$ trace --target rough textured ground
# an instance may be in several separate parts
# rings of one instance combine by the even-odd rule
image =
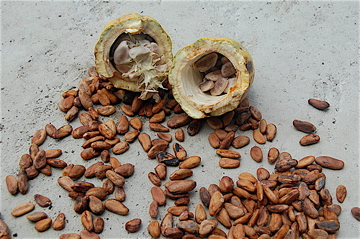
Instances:
[[[17,174],[19,157],[27,152],[30,138],[35,131],[50,122],[58,127],[65,124],[64,114],[56,108],[62,92],[76,87],[79,80],[86,77],[87,68],[93,65],[93,47],[104,25],[110,20],[132,11],[151,16],[159,21],[173,39],[174,52],[202,37],[217,36],[233,38],[241,42],[253,56],[256,71],[255,82],[248,95],[252,105],[261,110],[265,119],[277,125],[278,133],[274,141],[260,146],[265,153],[271,146],[289,152],[297,159],[310,155],[328,155],[345,161],[345,168],[340,171],[325,170],[327,177],[326,187],[331,191],[336,204],[335,187],[343,183],[348,189],[348,196],[342,205],[343,211],[340,216],[341,228],[337,238],[359,238],[359,223],[350,215],[350,208],[360,206],[359,193],[359,77],[358,73],[359,19],[357,2],[265,2],[220,1],[216,2],[178,1],[135,2],[131,1],[77,2],[63,1],[51,2],[29,1],[1,1],[1,175],[0,179],[1,191],[0,210],[3,218],[8,224],[14,237],[23,238],[56,238],[62,233],[79,232],[82,228],[79,217],[72,211],[72,200],[68,198],[64,190],[57,185],[56,180],[61,174],[61,170],[53,170],[53,177],[41,176],[32,181],[28,194],[12,196],[7,192],[4,182],[6,174]],[[130,209],[129,216],[118,216],[108,212],[104,214],[105,228],[101,238],[147,238],[148,206],[151,201],[149,190],[151,186],[146,174],[151,171],[157,163],[147,159],[138,142],[134,142],[128,152],[117,157],[123,163],[129,162],[135,165],[136,173],[126,181],[127,198],[125,203]],[[224,170],[217,166],[218,158],[207,142],[209,127],[204,127],[196,137],[188,137],[183,144],[189,155],[199,155],[202,159],[202,165],[195,169],[193,179],[198,182],[196,190],[211,183],[217,183],[221,176],[228,175],[235,179],[240,172],[255,173],[258,167],[264,167],[273,172],[273,166],[265,160],[261,163],[256,163],[249,157],[249,149],[256,144],[253,139],[249,145],[239,150],[242,156],[240,169]],[[10,215],[11,209],[23,202],[32,201],[35,193],[45,194],[53,200],[53,207],[49,209],[35,208],[47,212],[53,219],[60,211],[66,214],[68,223],[62,232],[52,230],[42,233],[35,232],[32,224],[25,217],[15,218]],[[64,152],[61,158],[69,163],[91,165],[96,159],[85,162],[79,156],[81,142],[69,137],[60,141],[47,139],[42,148],[61,148]],[[293,119],[310,121],[317,126],[321,141],[317,145],[302,147],[297,142],[304,134],[292,128]],[[125,222],[136,217],[142,218],[144,224],[138,233],[128,234],[124,229]],[[315,97],[327,101],[332,105],[328,111],[318,111],[307,104],[307,99]],[[194,210],[199,200],[198,193],[194,193],[189,209]],[[162,218],[166,214],[163,207],[158,218]],[[121,114],[119,110],[112,118],[117,120]],[[238,132],[237,134],[250,136],[250,132]],[[71,124],[76,127],[81,124],[77,120]]]

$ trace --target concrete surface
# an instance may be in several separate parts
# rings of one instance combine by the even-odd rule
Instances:
[[[217,36],[233,38],[241,42],[253,56],[256,70],[255,82],[249,93],[250,103],[260,109],[266,121],[277,124],[278,132],[274,142],[259,146],[266,152],[271,146],[289,152],[297,159],[310,155],[326,155],[341,159],[346,163],[342,171],[323,170],[327,176],[326,186],[330,191],[336,204],[335,191],[337,185],[342,184],[348,188],[347,198],[341,205],[343,210],[340,216],[341,228],[337,238],[360,238],[359,222],[351,216],[350,209],[355,206],[360,206],[359,191],[359,62],[358,54],[359,38],[359,3],[355,1],[322,1],[314,2],[292,1],[270,2],[256,1],[126,1],[122,2],[112,1],[1,1],[1,145],[1,213],[15,238],[57,238],[61,233],[78,232],[82,229],[79,216],[72,211],[72,201],[56,182],[62,171],[54,169],[51,177],[41,175],[30,182],[29,194],[12,196],[7,191],[4,183],[6,174],[17,174],[19,157],[27,152],[30,139],[34,132],[50,122],[58,127],[65,124],[64,114],[56,108],[62,92],[76,87],[79,80],[87,76],[86,71],[93,63],[93,47],[104,25],[110,20],[132,11],[151,16],[159,21],[173,39],[174,52],[202,37]],[[157,162],[148,159],[136,141],[128,152],[118,157],[121,162],[135,164],[136,173],[127,180],[125,188],[127,196],[125,203],[130,209],[129,216],[120,216],[107,212],[103,216],[106,225],[101,238],[148,238],[147,225],[150,220],[147,209],[151,200],[149,191],[152,186],[147,177],[148,172],[152,171]],[[256,144],[253,140],[248,146],[238,150],[242,155],[240,169],[225,170],[218,167],[218,158],[207,142],[209,127],[204,127],[196,137],[188,137],[183,144],[189,155],[199,155],[202,159],[202,165],[195,168],[193,177],[198,183],[190,205],[191,212],[199,201],[198,188],[217,182],[224,174],[236,179],[240,172],[255,173],[258,167],[264,167],[273,172],[273,166],[265,160],[261,163],[256,163],[249,157],[249,149]],[[52,219],[60,212],[64,212],[68,218],[66,228],[58,232],[51,229],[42,233],[35,232],[34,225],[24,217],[15,218],[10,215],[12,208],[23,202],[32,201],[35,193],[45,194],[53,200],[53,207],[49,209],[36,206],[36,210],[44,210]],[[69,163],[91,165],[96,159],[85,162],[79,157],[82,141],[69,137],[59,141],[47,139],[41,148],[61,148],[64,153],[60,158]],[[306,120],[316,125],[321,141],[314,146],[302,147],[297,142],[304,134],[294,129],[291,122],[295,119]],[[125,222],[136,217],[142,218],[143,225],[138,233],[128,234],[124,229]],[[318,111],[306,103],[308,98],[319,98],[327,101],[332,105],[328,111]],[[165,209],[161,208],[158,220],[165,215]],[[116,120],[121,114],[119,110],[112,118]],[[237,135],[248,135],[252,132],[238,132]],[[77,120],[71,124],[76,127],[81,124]],[[92,180],[96,185],[100,185],[99,180]],[[168,199],[168,207],[173,204]]]

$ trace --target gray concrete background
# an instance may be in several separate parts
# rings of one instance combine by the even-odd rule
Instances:
[[[326,186],[330,191],[336,204],[335,191],[337,185],[344,184],[348,189],[348,196],[342,205],[343,211],[340,216],[341,228],[337,238],[360,238],[359,222],[351,216],[350,209],[355,206],[360,206],[359,191],[359,62],[358,54],[359,38],[359,3],[355,1],[347,2],[343,1],[335,2],[324,1],[314,2],[283,1],[279,2],[247,1],[146,1],[107,1],[103,2],[67,1],[44,2],[36,1],[1,1],[1,158],[1,215],[17,238],[56,238],[62,233],[79,232],[82,228],[79,216],[72,211],[72,201],[56,181],[62,171],[54,169],[51,177],[41,175],[30,182],[29,194],[12,196],[7,192],[4,182],[6,174],[17,174],[19,157],[27,152],[30,138],[36,130],[51,122],[58,127],[65,125],[64,114],[56,108],[62,92],[77,86],[78,81],[86,76],[87,68],[93,65],[93,47],[104,25],[110,20],[132,11],[151,16],[159,21],[172,38],[174,52],[202,37],[216,36],[233,38],[242,43],[253,56],[256,71],[255,82],[248,95],[252,105],[260,109],[265,119],[277,125],[278,133],[274,141],[260,146],[265,153],[271,146],[289,152],[297,159],[310,155],[326,155],[341,159],[345,162],[345,168],[340,171],[323,170],[327,176]],[[156,162],[147,159],[138,142],[133,142],[129,151],[117,158],[122,162],[135,164],[135,174],[127,180],[125,188],[127,195],[125,203],[131,211],[128,216],[120,216],[107,212],[103,215],[105,227],[101,238],[148,238],[147,225],[150,220],[147,207],[151,201],[149,180],[146,175],[155,168]],[[254,162],[249,155],[249,149],[256,144],[253,140],[248,146],[238,150],[242,155],[241,165],[238,169],[226,170],[219,168],[217,155],[207,142],[209,127],[204,127],[196,137],[188,137],[182,145],[187,149],[189,155],[201,155],[202,165],[194,169],[193,179],[197,181],[196,192],[200,187],[215,183],[225,174],[235,179],[240,172],[255,173],[258,167],[264,167],[272,172],[274,167],[265,160],[261,163]],[[53,200],[53,207],[44,209],[37,206],[35,210],[44,210],[52,219],[60,212],[65,212],[68,222],[65,229],[60,232],[52,230],[42,233],[37,232],[25,217],[15,218],[10,215],[12,208],[23,202],[32,201],[35,193],[45,194]],[[64,153],[60,158],[69,163],[91,165],[96,159],[85,162],[79,157],[82,141],[69,137],[59,141],[47,139],[41,148],[61,148]],[[294,129],[291,122],[295,119],[310,121],[317,126],[321,141],[314,146],[302,147],[297,142],[304,134]],[[143,224],[138,233],[128,234],[124,229],[125,222],[136,217],[142,218]],[[327,101],[332,105],[328,111],[318,111],[307,104],[308,98],[319,98]],[[189,210],[193,211],[199,200],[198,193],[193,194]],[[111,118],[117,120],[121,113],[119,109]],[[161,208],[158,218],[165,216],[165,208]],[[238,134],[250,136],[251,132],[238,132]],[[76,127],[81,124],[77,120],[71,124]],[[94,180],[95,185],[101,185],[99,180]],[[167,206],[174,205],[169,199]],[[143,118],[147,132],[147,122]],[[156,135],[150,132],[152,139]]]

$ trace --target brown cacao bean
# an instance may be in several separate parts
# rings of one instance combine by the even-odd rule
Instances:
[[[177,180],[184,179],[188,177],[192,176],[193,172],[191,169],[186,168],[184,169],[179,169],[173,172],[169,177],[170,180]]]
[[[18,187],[18,180],[12,175],[7,175],[6,178],[6,183],[7,189],[10,194],[15,194],[17,193],[19,188]]]
[[[133,219],[125,223],[125,228],[128,232],[132,233],[138,231],[140,227],[142,222],[140,218],[137,218]]]
[[[212,194],[209,205],[209,214],[210,216],[214,216],[218,214],[222,208],[224,201],[222,193],[218,191],[217,191]]]
[[[39,221],[48,217],[48,216],[45,212],[35,211],[37,212],[33,212],[26,215],[26,218],[30,221],[35,222]]]
[[[146,133],[140,133],[138,137],[138,140],[140,143],[145,152],[148,152],[150,149],[152,145],[151,143],[151,139],[149,135]]]
[[[97,218],[94,218],[93,222],[93,226],[94,228],[93,227],[94,232],[98,234],[102,232],[104,227],[104,220],[100,217],[95,217]]]
[[[47,134],[45,129],[40,129],[36,131],[32,137],[31,142],[33,144],[35,144],[39,146],[45,141]]]
[[[159,144],[153,145],[150,149],[147,154],[148,158],[152,159],[156,158],[157,154],[162,153],[160,152],[165,152],[168,147],[168,143],[161,143]]]
[[[190,121],[189,126],[188,124],[187,131],[188,135],[193,136],[197,134],[200,130],[202,126],[202,120],[198,120],[197,119]]]
[[[338,170],[343,168],[344,166],[344,162],[341,160],[337,159],[327,156],[320,156],[315,158],[315,162],[321,166],[326,168]]]
[[[114,106],[110,105],[106,105],[106,106],[99,107],[97,110],[97,113],[104,116],[108,116],[114,114],[116,112],[116,108]]]
[[[150,222],[147,229],[148,229],[148,231],[149,235],[153,237],[154,238],[159,238],[160,236],[160,226],[158,221],[156,220],[154,220]]]
[[[122,215],[127,215],[129,211],[129,209],[123,204],[121,202],[114,199],[107,199],[104,204],[105,208],[110,211],[117,214]]]
[[[180,160],[185,160],[187,155],[187,153],[183,146],[182,146],[179,144],[175,142],[172,146],[174,153],[177,159],[178,158]]]
[[[163,190],[159,187],[154,186],[154,187],[151,188],[151,193],[153,200],[157,202],[160,206],[165,204],[166,202],[166,198]]]
[[[129,143],[125,141],[123,141],[118,143],[112,148],[112,152],[115,154],[121,154],[125,152],[129,149]]]
[[[360,208],[358,207],[353,207],[352,209],[351,207],[351,212],[353,216],[356,220],[360,221]]]
[[[160,123],[164,121],[166,117],[166,115],[164,110],[159,111],[161,112],[155,114],[149,119],[149,123]]]
[[[178,128],[187,124],[192,120],[186,113],[182,113],[178,115],[177,115],[172,118],[167,122],[167,126],[171,128]]]
[[[181,206],[172,206],[167,208],[167,211],[173,215],[176,216],[180,216],[181,214],[182,213],[189,210],[188,206],[184,206],[185,205]]]
[[[13,209],[12,208],[11,214],[12,216],[17,217],[21,216],[31,211],[35,208],[35,205],[33,203],[27,202],[23,202],[25,203],[22,203],[17,206]]]
[[[300,140],[299,142],[301,144],[299,145],[306,146],[318,143],[320,140],[320,136],[315,134],[310,134],[303,136]]]
[[[116,130],[117,128],[117,133],[122,134],[126,134],[124,133],[128,132],[129,128],[129,121],[127,116],[121,116],[117,125]]]
[[[43,207],[47,207],[52,205],[52,201],[47,197],[39,194],[35,194],[34,197],[35,202],[40,206]]]
[[[28,190],[29,186],[28,177],[25,171],[26,170],[20,169],[18,175],[18,188],[20,193],[22,194],[26,194]]]
[[[201,158],[198,156],[190,156],[190,157],[186,159],[180,164],[179,168],[182,169],[190,169],[198,166],[201,162]]]
[[[236,159],[226,158],[221,158],[219,161],[219,166],[223,168],[236,168],[240,166],[240,160]]]
[[[275,125],[271,123],[267,125],[266,130],[266,137],[267,141],[268,141],[272,142],[275,137],[277,132],[277,128],[276,125]]]
[[[47,230],[51,227],[52,221],[52,219],[50,218],[46,218],[41,220],[35,223],[35,229],[39,232],[43,232]]]
[[[338,185],[336,189],[336,197],[339,203],[340,201],[340,203],[344,202],[345,199],[347,195],[347,190],[345,186],[343,185]]]
[[[296,120],[293,121],[293,125],[297,130],[307,133],[311,133],[315,131],[316,131],[316,127],[311,123],[306,121]]]
[[[59,239],[81,239],[79,234],[73,233],[67,233],[65,234],[61,234],[59,237]]]
[[[63,213],[59,213],[55,219],[52,225],[52,228],[55,230],[62,230],[65,226],[65,214]]]
[[[175,181],[170,181],[164,184],[166,185],[164,185],[169,191],[170,192],[176,194],[180,194],[187,193],[194,189],[196,186],[196,182],[193,180],[179,180]]]
[[[149,214],[151,218],[156,218],[158,214],[158,209],[159,205],[157,201],[154,200],[154,202],[153,200],[151,204],[150,202],[149,210]]]
[[[253,131],[253,137],[256,142],[260,144],[264,144],[266,143],[266,139],[264,135],[259,131],[261,130],[256,129],[254,130]]]
[[[172,141],[172,137],[171,134],[162,132],[158,132],[157,135],[159,138],[164,140],[170,143]]]
[[[234,138],[232,142],[232,146],[235,148],[241,148],[249,144],[250,140],[251,139],[247,136],[238,136]]]
[[[166,127],[159,123],[149,123],[149,127],[152,131],[159,132],[169,132],[169,128]]]
[[[229,132],[228,132],[224,139],[220,142],[220,149],[228,149],[230,147],[235,136],[235,132],[231,131]]]
[[[175,131],[175,139],[181,142],[183,142],[185,139],[185,135],[183,129],[179,128]]]
[[[250,155],[252,158],[253,159],[257,162],[261,162],[263,158],[263,154],[261,148],[257,146],[253,146],[250,150]]]
[[[216,134],[214,133],[210,133],[208,137],[208,140],[210,144],[213,148],[219,148],[220,146],[220,140]]]
[[[222,157],[228,158],[232,158],[236,159],[241,158],[240,152],[239,154],[237,151],[225,149],[218,149],[217,151],[216,149],[216,154],[217,154]]]
[[[324,110],[330,107],[330,104],[328,102],[312,98],[311,97],[308,101],[309,104],[315,108],[320,110]]]
[[[207,118],[206,120],[209,126],[213,129],[219,129],[223,128],[223,123],[220,118],[216,117],[209,117],[211,118]]]

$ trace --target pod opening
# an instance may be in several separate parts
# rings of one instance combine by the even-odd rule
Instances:
[[[199,85],[200,90],[206,94],[210,94],[212,96],[218,96],[223,95],[228,93],[230,88],[235,84],[236,79],[235,75],[236,71],[233,65],[229,59],[225,56],[220,53],[216,52],[212,52],[195,59],[193,66],[194,69],[200,72],[202,79],[201,83]]]
[[[209,38],[201,38],[192,44],[181,49],[176,54],[169,75],[169,82],[172,87],[174,97],[179,103],[184,111],[190,116],[197,119],[209,116],[219,116],[236,108],[243,97],[245,97],[246,93],[253,81],[254,74],[254,70],[251,63],[252,59],[248,52],[237,41],[227,38],[207,37]],[[215,87],[217,81],[219,85]],[[213,81],[209,83],[204,81]]]
[[[223,67],[230,66],[234,68],[232,64],[227,57],[220,53],[212,51],[213,52],[206,52],[199,55],[189,62],[189,67],[184,67],[182,74],[184,77],[183,86],[188,91],[187,94],[200,105],[207,106],[213,105],[225,98],[228,93],[230,88],[235,84],[236,80],[235,74],[236,74],[235,68],[230,72],[224,68],[223,72],[226,74],[224,76],[221,72]],[[209,107],[205,111],[211,110]],[[227,66],[223,66],[226,64],[227,62]]]

